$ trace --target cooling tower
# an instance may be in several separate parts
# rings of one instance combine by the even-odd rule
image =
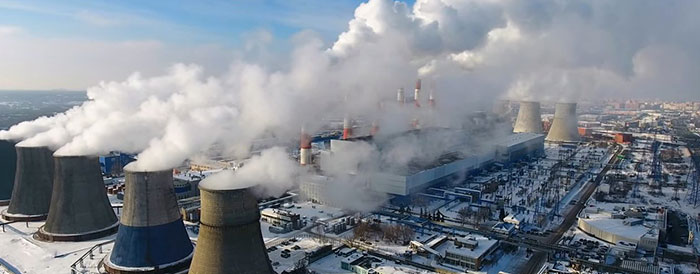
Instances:
[[[200,183],[201,197],[201,209],[200,230],[195,252],[189,272],[191,274],[204,273],[208,274],[224,273],[259,274],[274,273],[270,264],[261,234],[259,221],[260,215],[257,202],[250,188],[219,190],[209,189]]]
[[[0,206],[8,205],[13,189],[15,175],[16,159],[16,155],[14,146],[14,142],[7,140],[0,140]]]
[[[519,133],[523,132],[528,133],[533,133],[542,134],[543,131],[542,126],[542,122],[539,102],[528,102],[524,101],[520,102],[520,106],[517,118],[514,127],[513,132]]]
[[[580,137],[578,133],[577,126],[576,103],[556,103],[554,118],[552,125],[546,138],[547,141],[562,142],[570,142],[579,141]]]
[[[49,241],[83,241],[102,237],[115,233],[118,227],[118,221],[108,199],[97,157],[89,156],[54,156],[54,174],[53,193],[46,223],[37,231],[37,236],[41,239]]]
[[[17,164],[14,188],[12,193],[12,197],[8,209],[2,212],[2,217],[7,220],[14,221],[37,221],[46,219],[49,209],[52,195],[53,177],[54,170],[52,152],[48,147],[28,147],[16,145]]]
[[[180,215],[174,190],[172,170],[167,170],[151,172],[136,170],[132,164],[125,167],[126,185],[124,196],[124,204],[118,232],[113,249],[105,263],[108,273],[171,273],[184,270],[189,266],[193,251],[192,246]]]

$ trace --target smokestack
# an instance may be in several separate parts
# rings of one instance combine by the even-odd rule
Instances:
[[[421,88],[421,79],[417,79],[414,91],[414,103],[416,107],[420,107],[421,106],[420,103],[419,99],[420,99],[419,95]]]
[[[403,105],[405,102],[404,88],[399,88],[397,91],[397,102],[401,105]]]
[[[137,170],[134,164],[125,166],[126,185],[124,199],[124,205],[118,232],[113,249],[104,264],[108,273],[152,273],[157,270],[161,273],[171,273],[186,270],[189,266],[193,253],[193,247],[185,228],[179,212],[177,201],[174,191],[172,170],[152,171]]]
[[[37,221],[46,219],[49,210],[52,194],[54,170],[52,152],[48,147],[27,147],[20,145],[16,145],[17,165],[14,188],[9,206],[7,210],[2,212],[2,217],[7,220],[12,221]]]
[[[301,130],[300,147],[300,158],[299,156],[300,165],[304,166],[305,165],[310,164],[312,163],[311,154],[312,154],[311,149],[311,138],[308,133],[306,133],[305,129],[303,126]]]
[[[5,206],[9,204],[13,189],[15,178],[16,160],[15,145],[13,141],[7,140],[0,140],[0,206]]]
[[[352,137],[352,126],[349,117],[346,115],[343,120],[343,134],[342,139],[345,140],[346,140]]]
[[[514,127],[513,132],[521,132],[543,134],[542,122],[539,102],[535,102],[521,101],[520,106],[517,118]]]
[[[379,129],[378,121],[374,120],[371,125],[370,131],[370,135],[373,136],[374,136],[378,133]]]
[[[432,82],[430,91],[429,92],[429,105],[432,109],[433,108],[437,105],[435,105],[434,92],[435,91],[434,82]]]
[[[552,125],[546,138],[547,141],[560,142],[572,142],[579,141],[580,139],[577,128],[576,103],[556,103],[554,118]]]
[[[100,167],[97,157],[91,156],[54,156],[54,172],[53,193],[46,223],[37,232],[38,238],[49,241],[84,241],[103,237],[115,233],[118,227],[118,220],[109,202],[101,174]]]
[[[212,189],[200,183],[201,197],[201,208],[200,231],[192,263],[189,270],[189,274],[206,273],[225,273],[258,274],[274,273],[270,263],[262,237],[259,220],[260,214],[257,201],[250,188],[226,189]]]

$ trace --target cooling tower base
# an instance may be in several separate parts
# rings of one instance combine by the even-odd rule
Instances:
[[[115,265],[111,262],[109,258],[111,254],[108,254],[103,261],[105,269],[107,273],[114,274],[124,274],[137,273],[146,274],[144,273],[153,274],[178,273],[186,273],[189,268],[194,252],[193,252],[188,256],[179,261],[170,264],[162,265],[155,267],[124,267]]]
[[[10,201],[9,199],[7,200],[0,200],[0,206],[5,206],[9,205]]]
[[[46,219],[47,218],[47,214],[30,215],[8,213],[7,210],[3,210],[1,214],[3,219],[4,219],[8,221],[31,222],[36,221],[42,221]]]
[[[84,233],[76,234],[56,234],[44,231],[44,226],[40,227],[38,231],[34,234],[36,239],[51,242],[55,241],[72,242],[85,241],[100,238],[111,235],[117,232],[119,226],[119,222],[115,222],[114,224],[102,230],[90,231]]]

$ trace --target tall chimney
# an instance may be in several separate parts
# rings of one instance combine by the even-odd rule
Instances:
[[[17,164],[14,188],[9,206],[7,210],[2,212],[2,217],[7,220],[14,221],[37,221],[46,219],[48,213],[52,195],[54,166],[53,165],[52,151],[46,147],[36,147],[24,146],[20,144],[16,146]]]
[[[216,189],[210,188],[204,183],[199,185],[201,196],[201,208],[200,231],[192,262],[189,270],[190,274],[204,273],[208,274],[227,273],[254,274],[270,274],[274,273],[270,263],[262,237],[259,220],[260,214],[257,201],[250,188],[226,189]]]
[[[346,140],[352,137],[352,125],[350,120],[348,116],[346,114],[343,120],[343,134],[342,139],[345,140]]]
[[[542,126],[542,122],[539,102],[535,102],[521,101],[520,106],[518,114],[513,130],[513,132],[519,133],[517,132],[534,133],[541,134],[543,131]]]
[[[421,79],[418,79],[416,82],[414,92],[414,103],[416,107],[420,107],[420,98],[419,94],[421,89]]]
[[[397,93],[397,102],[401,105],[403,105],[405,103],[405,99],[404,88],[398,88]]]
[[[300,155],[299,162],[300,160],[300,165],[304,165],[311,164],[312,162],[311,155],[312,157],[311,146],[311,138],[307,132],[306,132],[304,127],[303,126],[301,130],[300,147]]]
[[[113,249],[108,257],[104,262],[108,273],[152,273],[157,270],[161,273],[171,273],[186,270],[189,266],[193,253],[193,248],[179,212],[176,196],[174,191],[172,170],[150,171],[139,170],[133,163],[125,167],[126,188],[124,190],[124,206],[117,235]]]
[[[15,145],[13,141],[7,140],[0,140],[0,206],[5,206],[9,204],[13,189],[15,178],[16,160]]]
[[[576,103],[556,103],[555,110],[554,119],[546,139],[547,141],[560,142],[575,142],[580,140],[577,127]]]
[[[435,104],[434,93],[435,91],[434,82],[431,83],[431,88],[429,92],[429,103],[430,107],[434,108],[436,106]]]
[[[53,193],[46,223],[37,231],[37,236],[41,239],[49,241],[82,241],[94,239],[110,235],[116,232],[118,228],[118,221],[108,199],[97,157],[91,156],[54,156],[54,174]]]

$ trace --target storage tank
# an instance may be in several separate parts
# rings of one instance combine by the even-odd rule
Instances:
[[[11,200],[7,209],[1,213],[4,219],[10,221],[37,221],[46,219],[49,209],[52,195],[53,181],[53,172],[54,172],[52,151],[48,147],[38,146],[40,147],[24,146],[21,143],[16,146],[16,151],[17,159],[15,181]]]
[[[540,102],[521,101],[518,115],[512,132],[521,133],[534,133],[541,134],[543,133],[540,106]]]
[[[124,191],[124,204],[118,232],[113,249],[105,261],[105,268],[110,273],[172,273],[186,270],[189,266],[193,251],[193,247],[185,228],[179,212],[177,201],[174,191],[172,170],[152,171],[139,170],[133,163],[125,167],[125,173],[126,187]]]
[[[53,193],[46,223],[37,231],[37,236],[41,239],[49,241],[81,241],[94,239],[110,235],[116,232],[118,228],[118,221],[109,201],[102,177],[98,158],[94,156],[74,156],[54,155],[54,174]]]
[[[0,140],[0,206],[5,206],[9,204],[13,189],[15,175],[16,159],[16,155],[15,151],[14,142],[10,140]]]
[[[200,230],[195,252],[189,272],[191,274],[203,273],[212,274],[222,273],[259,274],[273,273],[262,237],[259,220],[260,214],[257,201],[250,188],[222,189],[212,188],[204,182],[199,185],[201,197],[201,209]]]
[[[546,139],[547,141],[560,142],[575,142],[580,140],[580,137],[578,133],[576,109],[576,103],[556,103],[555,110],[554,119]]]

